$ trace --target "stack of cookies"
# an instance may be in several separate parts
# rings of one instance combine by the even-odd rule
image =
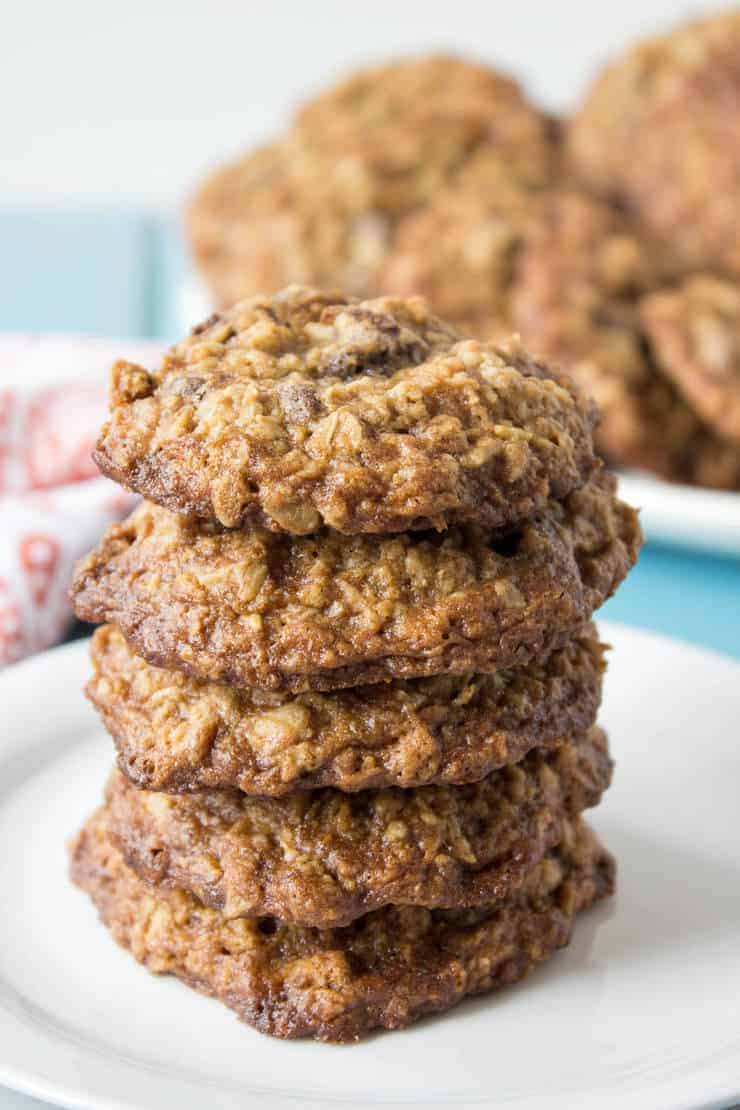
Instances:
[[[122,362],[113,371],[112,412],[95,451],[101,470],[148,498],[79,565],[72,593],[79,617],[103,624],[92,640],[94,674],[87,688],[117,746],[118,760],[101,806],[72,845],[73,877],[91,896],[113,936],[154,972],[168,972],[223,1001],[259,1030],[279,1035],[350,1041],[378,1026],[392,1028],[522,977],[568,940],[577,914],[613,888],[613,863],[581,816],[610,784],[611,763],[604,734],[596,725],[604,663],[591,615],[619,584],[637,556],[640,526],[592,452],[593,409],[569,381],[532,360],[516,340],[496,346],[463,340],[417,299],[358,300],[293,286],[271,298],[258,297],[214,316],[171,350],[156,373]]]

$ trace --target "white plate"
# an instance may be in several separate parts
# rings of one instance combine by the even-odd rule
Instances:
[[[737,824],[740,771],[740,665],[663,638],[616,626],[602,629],[614,648],[604,713],[618,764],[615,785],[593,821],[621,863],[618,897],[584,916],[571,946],[519,987],[464,1005],[442,1017],[349,1048],[271,1040],[240,1024],[228,1010],[171,980],[153,978],[110,940],[85,896],[68,885],[64,842],[98,800],[112,749],[79,691],[88,669],[85,644],[70,645],[10,669],[0,676],[0,699],[7,723],[0,745],[0,879],[0,1082],[67,1106],[112,1110],[234,1110],[336,1107],[515,1107],[519,1110],[670,1110],[727,1106],[740,1092],[740,865]]]
[[[631,472],[620,472],[620,494],[625,500],[641,509],[641,522],[647,538],[704,551],[740,556],[740,493],[720,491],[669,483],[647,473]]]

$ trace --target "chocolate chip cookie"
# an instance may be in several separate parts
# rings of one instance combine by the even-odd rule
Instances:
[[[521,330],[527,344],[541,356],[567,368],[585,391],[594,397],[602,416],[597,432],[598,444],[607,457],[617,463],[651,470],[669,479],[722,488],[740,488],[740,455],[736,446],[721,437],[700,418],[667,377],[662,362],[652,349],[641,312],[642,298],[653,291],[661,278],[648,247],[622,215],[601,202],[570,190],[551,195],[542,205],[540,218],[532,224],[519,254],[511,300],[513,324]]]
[[[227,307],[242,299],[276,291],[295,281],[331,289],[338,286],[350,294],[368,295],[372,278],[388,250],[389,222],[377,213],[357,211],[354,198],[334,180],[332,167],[317,167],[298,156],[295,147],[282,140],[249,152],[210,175],[186,209],[186,227],[197,264],[217,304]]]
[[[516,178],[530,185],[541,185],[550,179],[553,154],[553,135],[549,120],[529,102],[516,82],[484,65],[451,56],[432,55],[359,70],[302,106],[295,116],[295,135],[309,149],[327,154],[341,163],[349,186],[363,195],[371,195],[380,209],[402,213],[430,199],[439,187],[464,172],[470,157],[489,156]]]
[[[405,60],[357,72],[304,105],[291,128],[275,142],[218,170],[203,183],[187,209],[187,226],[196,260],[219,304],[224,305],[261,293],[272,293],[295,280],[366,296],[377,286],[377,273],[394,238],[397,221],[406,213],[427,203],[442,187],[459,179],[473,163],[493,167],[508,179],[529,187],[542,184],[552,173],[554,143],[551,124],[524,96],[514,81],[483,66],[452,57],[439,56]]]
[[[569,380],[536,363],[516,341],[496,347],[462,340],[419,300],[382,299],[363,302],[293,286],[273,298],[256,298],[212,318],[170,351],[156,373],[124,362],[114,368],[110,419],[99,438],[94,458],[105,474],[170,509],[235,528],[250,520],[293,534],[312,533],[324,524],[344,533],[382,533],[471,521],[493,528],[516,523],[541,507],[549,497],[561,498],[583,483],[595,467],[591,431],[595,413]]]
[[[512,332],[510,298],[517,257],[531,225],[539,213],[543,198],[500,172],[494,175],[479,173],[476,180],[469,175],[457,185],[440,191],[427,206],[401,220],[393,244],[379,273],[378,288],[397,295],[423,294],[437,311],[463,332],[481,338],[494,338]]]

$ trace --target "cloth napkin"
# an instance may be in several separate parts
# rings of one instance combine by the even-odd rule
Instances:
[[[99,474],[90,454],[107,409],[107,379],[109,366],[120,357],[152,367],[163,352],[163,344],[140,341],[115,341],[63,336],[0,334],[0,667],[62,640],[72,617],[67,595],[74,562],[94,545],[107,526],[128,512],[136,499]]]

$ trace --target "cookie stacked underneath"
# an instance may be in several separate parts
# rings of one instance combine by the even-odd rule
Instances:
[[[293,286],[277,296],[246,301],[212,318],[169,353],[155,374],[127,363],[114,367],[112,412],[95,451],[101,469],[148,498],[79,565],[72,593],[79,617],[103,624],[92,640],[94,674],[87,688],[117,746],[118,760],[100,807],[72,846],[72,877],[91,895],[113,936],[154,972],[168,972],[223,1001],[259,1030],[279,1035],[350,1041],[378,1026],[393,1028],[520,978],[568,940],[577,913],[613,889],[613,862],[580,816],[609,786],[611,763],[604,733],[596,725],[604,663],[591,615],[619,584],[638,555],[639,525],[592,453],[593,409],[568,381],[534,362],[515,340],[501,347],[462,340],[417,300],[356,301]]]

